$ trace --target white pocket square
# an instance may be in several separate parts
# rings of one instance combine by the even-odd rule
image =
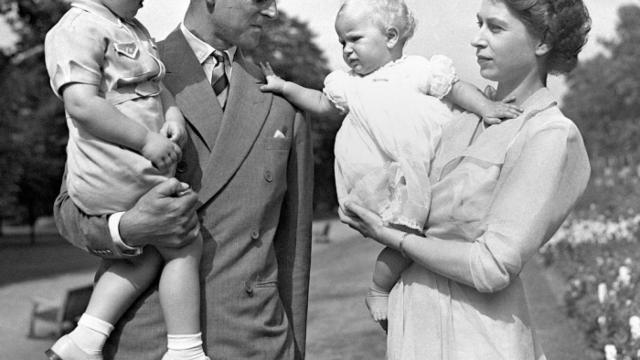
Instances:
[[[273,136],[273,138],[286,138],[285,134],[280,130],[276,130]]]

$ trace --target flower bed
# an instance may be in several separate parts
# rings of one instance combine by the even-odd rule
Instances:
[[[552,267],[568,280],[568,285],[564,298],[568,315],[577,320],[580,330],[585,334],[591,351],[585,355],[585,359],[628,360],[640,360],[640,243],[637,236],[640,229],[640,215],[630,215],[616,220],[610,220],[600,216],[584,219],[569,219],[541,251],[545,264]]]

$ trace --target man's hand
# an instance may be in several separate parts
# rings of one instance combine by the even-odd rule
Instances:
[[[120,221],[119,230],[123,241],[130,246],[143,246],[147,244],[162,247],[180,247],[190,243],[199,235],[199,223],[196,211],[198,205],[196,193],[185,183],[181,183],[176,178],[171,178],[153,188],[139,199],[132,209],[125,212]]]

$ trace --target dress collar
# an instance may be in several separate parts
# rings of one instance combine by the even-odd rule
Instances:
[[[211,55],[215,49],[210,45],[199,38],[194,34],[181,22],[180,28],[188,44],[193,51],[200,64],[203,64]],[[233,62],[234,57],[237,50],[237,46],[233,46],[225,50],[220,50],[226,53],[230,61]]]

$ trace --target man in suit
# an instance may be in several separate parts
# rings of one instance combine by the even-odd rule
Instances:
[[[187,120],[190,139],[177,166],[177,179],[168,180],[148,192],[128,211],[107,216],[87,216],[74,205],[63,187],[54,207],[57,225],[62,235],[73,244],[104,258],[103,267],[109,266],[109,258],[124,258],[135,255],[146,245],[179,247],[191,242],[200,232],[204,240],[201,264],[202,288],[202,324],[205,347],[211,359],[303,359],[305,348],[307,303],[310,260],[313,162],[309,128],[301,113],[282,98],[258,90],[264,80],[259,68],[244,57],[241,50],[257,46],[266,21],[278,16],[275,0],[191,0],[183,21],[158,47],[167,69],[164,85],[174,94],[178,105]],[[160,359],[166,348],[166,335],[156,285],[145,292],[118,323],[104,350],[105,359]],[[195,191],[186,190],[185,182]]]

